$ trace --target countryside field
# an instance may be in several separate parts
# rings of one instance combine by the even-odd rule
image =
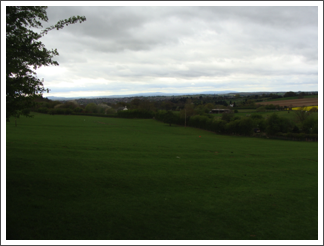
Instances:
[[[131,119],[36,114],[33,118],[21,118],[17,120],[17,128],[13,120],[6,125],[7,228],[7,240],[100,240],[318,240],[318,142],[301,142],[226,136],[188,127],[172,126],[153,120]]]
[[[275,105],[284,106],[290,107],[290,106],[294,107],[309,106],[317,106],[318,104],[318,98],[304,98],[300,99],[282,100],[277,100],[265,102],[259,102],[256,104],[262,105],[266,105],[271,104]]]

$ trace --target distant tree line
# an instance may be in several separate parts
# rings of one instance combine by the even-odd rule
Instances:
[[[184,97],[166,101],[153,102],[143,99],[135,99],[128,103],[124,102],[109,105],[104,103],[89,103],[86,105],[80,105],[75,101],[68,101],[62,102],[39,98],[36,103],[35,107],[27,110],[50,114],[58,114],[91,115],[126,118],[150,119],[154,118],[170,125],[183,125],[212,131],[219,134],[242,135],[247,136],[264,134],[268,135],[289,134],[301,135],[304,134],[318,134],[318,122],[316,118],[312,116],[311,112],[302,111],[294,112],[297,116],[295,121],[280,117],[276,113],[266,118],[262,117],[258,112],[277,110],[282,110],[286,108],[275,105],[271,105],[257,106],[251,97],[236,97],[241,100],[236,102],[236,107],[225,106],[222,100],[217,100],[213,99],[217,104],[210,102],[206,103],[204,97],[200,96],[195,98],[191,97]],[[240,117],[234,114],[239,110],[252,107],[257,111],[249,117]],[[214,116],[209,113],[213,108],[226,109],[230,109],[230,113],[223,113],[220,119],[214,119]],[[231,99],[228,103],[233,104],[235,99]],[[122,110],[126,107],[129,110]],[[258,99],[254,97],[254,100]]]
[[[302,120],[297,121],[289,120],[288,118],[280,117],[275,112],[265,119],[261,114],[255,113],[247,117],[241,117],[237,116],[232,112],[228,113],[223,113],[221,119],[215,119],[210,115],[196,115],[186,118],[186,125],[188,126],[198,128],[221,134],[251,136],[277,136],[275,135],[285,136],[289,138],[294,138],[298,139],[307,137],[310,138],[317,139],[318,129],[318,121],[316,117],[310,113]],[[156,119],[168,124],[184,125],[184,120],[181,115],[177,115],[170,111],[160,111],[155,114]]]

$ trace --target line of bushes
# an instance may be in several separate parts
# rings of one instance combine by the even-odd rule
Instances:
[[[132,109],[134,110],[121,110],[117,112],[117,117],[124,118],[135,118],[148,119],[152,119],[154,116],[155,115],[153,111],[137,109]]]
[[[242,118],[230,113],[223,113],[221,120],[216,120],[209,115],[195,115],[186,119],[186,125],[192,127],[199,128],[221,134],[252,136],[258,135],[255,133],[258,132],[259,136],[270,136],[284,139],[301,140],[310,140],[317,141],[318,126],[318,122],[315,118],[311,117],[302,122],[301,127],[299,127],[287,118],[279,117],[275,112],[266,119],[265,120],[261,114],[253,114],[249,117],[242,117]],[[170,124],[184,125],[185,119],[169,111],[160,111],[155,114],[155,119]]]
[[[54,114],[65,115],[92,115],[96,116],[115,115],[115,113],[113,112],[108,112],[108,113],[88,111],[82,108],[78,107],[71,109],[72,108],[67,108],[59,107],[55,108],[39,107],[41,108],[35,108],[30,110],[32,111],[47,114],[56,115]]]
[[[145,119],[150,119],[154,118],[159,121],[169,124],[182,125],[186,124],[188,126],[202,129],[214,132],[220,134],[251,136],[265,136],[280,139],[303,140],[317,141],[318,125],[317,119],[313,117],[308,117],[298,126],[292,121],[286,118],[279,117],[275,112],[266,119],[261,115],[256,113],[251,115],[250,117],[242,117],[236,116],[233,112],[229,113],[223,113],[221,119],[216,119],[210,114],[195,115],[185,118],[183,114],[178,114],[171,111],[161,110],[155,112],[147,110],[138,109],[128,110],[121,110],[114,114],[104,114],[96,113],[96,114],[83,111],[81,112],[76,112],[68,108],[55,108],[51,109],[43,108],[39,108],[37,112],[52,114],[60,114],[87,115],[105,117],[132,118]]]

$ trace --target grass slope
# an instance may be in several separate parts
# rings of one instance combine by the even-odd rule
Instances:
[[[156,121],[74,116],[54,116],[37,114],[34,118],[22,118],[18,120],[18,127],[14,127],[14,122],[7,123],[7,239],[24,240],[28,239],[59,240],[67,239],[136,240],[250,240],[302,240],[317,239],[317,183],[318,143],[282,141],[222,136],[196,129],[170,126]]]

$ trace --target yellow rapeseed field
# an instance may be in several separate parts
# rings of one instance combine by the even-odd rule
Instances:
[[[318,111],[318,106],[307,106],[305,107],[293,107],[292,110],[302,110],[309,111],[313,108],[316,108]]]

